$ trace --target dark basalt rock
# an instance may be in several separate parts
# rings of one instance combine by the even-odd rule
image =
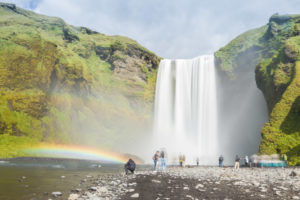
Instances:
[[[16,5],[15,4],[5,3],[1,3],[0,1],[0,7],[14,11],[17,11]]]

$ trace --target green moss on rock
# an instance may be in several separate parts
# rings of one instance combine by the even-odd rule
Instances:
[[[215,53],[218,70],[224,79],[232,81],[242,76],[245,71],[241,68],[255,69],[256,81],[258,88],[262,90],[268,105],[270,118],[269,122],[265,124],[261,131],[262,135],[262,139],[260,147],[260,153],[264,154],[285,153],[289,156],[289,164],[294,165],[300,165],[300,102],[300,58],[299,60],[300,52],[300,15],[280,15],[276,14],[271,17],[267,26],[252,30],[245,33],[235,39]],[[255,55],[252,59],[243,63],[239,61],[238,57],[247,55],[250,50],[251,55]]]
[[[117,138],[126,136],[125,132],[130,132],[130,128],[137,124],[151,124],[150,118],[152,109],[155,78],[160,58],[130,38],[119,36],[108,36],[83,27],[74,27],[67,24],[61,19],[37,14],[17,7],[12,4],[0,3],[0,139],[0,148],[3,152],[0,157],[8,157],[22,155],[11,151],[15,145],[15,151],[21,147],[38,142],[91,144],[105,146],[111,146]],[[84,141],[91,136],[91,141]],[[19,145],[23,140],[25,145]],[[115,123],[117,119],[119,123]]]

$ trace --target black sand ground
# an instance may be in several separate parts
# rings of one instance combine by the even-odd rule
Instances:
[[[217,199],[227,200],[232,199],[248,199],[252,200],[257,199],[300,199],[300,168],[244,168],[236,170],[231,167],[222,168],[216,167],[199,167],[189,168],[169,167],[166,172],[159,172],[155,173],[150,170],[137,171],[134,175],[126,175],[122,174],[116,175],[112,175],[108,178],[100,177],[93,179],[90,186],[94,186],[92,190],[88,188],[82,190],[79,195],[73,194],[74,198],[71,200],[91,200],[116,199],[133,200],[131,199],[151,200],[176,199],[174,200],[188,199],[192,200]]]
[[[136,182],[137,186],[135,187],[135,191],[127,193],[126,195],[121,198],[125,200],[134,199],[130,196],[135,193],[139,193],[139,199],[147,200],[162,199],[262,199],[262,197],[259,190],[255,190],[250,193],[245,192],[247,188],[238,187],[234,185],[233,181],[223,181],[218,184],[206,181],[198,181],[197,179],[193,179],[175,178],[166,174],[159,174],[155,175],[137,175],[136,178],[131,180],[130,183]],[[275,193],[270,191],[266,194],[263,194],[265,199],[283,199],[283,197],[278,197]],[[195,189],[198,184],[204,185],[204,188]],[[271,191],[271,184],[270,189]]]

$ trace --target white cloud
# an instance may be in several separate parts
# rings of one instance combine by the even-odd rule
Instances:
[[[89,27],[103,33],[113,35],[124,35],[134,39],[160,56],[167,58],[189,58],[197,56],[201,54],[212,53],[235,37],[239,34],[252,28],[261,26],[267,23],[269,17],[276,12],[283,13],[299,13],[300,4],[300,0],[194,0],[91,0],[13,0],[11,1],[24,8],[30,8],[40,13],[63,18],[66,22],[73,25]],[[32,2],[36,2],[33,7]]]

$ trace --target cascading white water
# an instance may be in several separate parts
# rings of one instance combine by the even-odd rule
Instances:
[[[185,154],[187,163],[195,163],[196,157],[199,157],[200,164],[215,164],[217,159],[218,146],[217,137],[217,112],[216,89],[216,79],[213,55],[205,55],[192,59],[182,60],[184,59],[173,60],[165,59],[160,62],[156,86],[155,107],[155,111],[154,132],[156,148],[166,148],[169,155],[169,161],[174,162],[180,153]]]

